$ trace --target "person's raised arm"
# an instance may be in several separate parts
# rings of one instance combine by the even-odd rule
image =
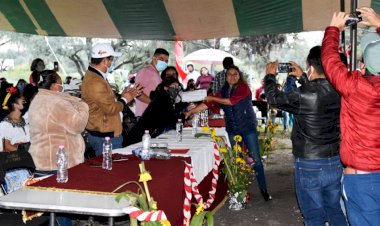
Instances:
[[[298,113],[299,109],[299,98],[300,96],[298,92],[293,91],[289,93],[285,93],[277,89],[276,84],[277,67],[278,61],[272,62],[267,64],[266,69],[266,75],[264,79],[264,84],[265,84],[264,88],[268,103],[273,106],[291,113]],[[292,67],[298,66],[293,61]],[[293,75],[297,75],[294,72]]]
[[[379,28],[380,26],[380,16],[371,8],[365,7],[363,7],[356,10],[361,13],[361,16],[365,19],[358,24],[360,25],[371,26],[377,28]]]

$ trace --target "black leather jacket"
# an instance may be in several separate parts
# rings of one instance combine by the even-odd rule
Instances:
[[[293,146],[293,153],[296,158],[314,159],[327,158],[335,156],[339,154],[340,135],[339,125],[340,105],[340,96],[326,79],[317,79],[310,81],[307,78],[306,74],[302,75],[299,81],[302,86],[290,93],[285,93],[276,89],[276,80],[274,75],[269,74],[264,77],[265,87],[264,87],[268,103],[275,107],[288,112],[294,114],[294,123],[291,138]]]

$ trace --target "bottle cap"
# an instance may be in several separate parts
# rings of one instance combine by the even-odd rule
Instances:
[[[105,137],[105,140],[108,141],[110,140],[110,137]]]
[[[59,144],[59,149],[63,149],[64,147],[64,145],[62,143],[60,146]]]
[[[148,134],[149,132],[149,130],[145,130],[145,134]]]
[[[178,122],[182,122],[182,119],[178,119]]]

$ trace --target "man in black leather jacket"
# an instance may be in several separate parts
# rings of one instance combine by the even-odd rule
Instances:
[[[302,213],[304,217],[305,225],[324,225],[325,221],[328,221],[330,225],[347,225],[346,219],[343,213],[340,205],[341,189],[341,177],[343,168],[340,161],[339,154],[340,135],[339,128],[340,96],[325,78],[324,71],[321,62],[321,46],[316,46],[311,49],[307,58],[307,74],[303,72],[300,66],[291,61],[292,70],[288,75],[293,75],[299,78],[300,87],[289,93],[285,93],[276,89],[276,78],[277,62],[267,64],[265,81],[265,92],[267,96],[267,100],[270,105],[293,114],[295,118],[291,138],[293,146],[293,154],[295,158],[294,168],[294,172],[296,191],[298,202]]]

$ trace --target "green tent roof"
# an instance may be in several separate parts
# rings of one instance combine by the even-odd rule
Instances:
[[[0,0],[0,30],[43,35],[58,36],[71,36],[109,38],[144,39],[159,40],[185,40],[269,34],[288,33],[305,31],[322,30],[327,26],[334,11],[340,11],[340,1],[334,0],[236,0],[17,0]],[[360,6],[370,6],[380,12],[380,0],[360,0]],[[346,0],[346,8],[348,11],[350,1]]]

